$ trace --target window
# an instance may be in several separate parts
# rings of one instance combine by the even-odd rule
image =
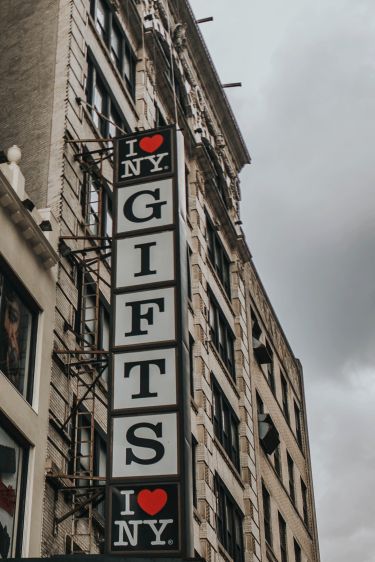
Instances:
[[[216,231],[209,218],[207,216],[207,230],[208,250],[208,254],[210,261],[214,268],[222,284],[229,299],[231,295],[230,284],[230,261],[223,247]]]
[[[156,128],[160,128],[168,125],[162,114],[160,109],[158,105],[156,105],[155,108],[155,126]]]
[[[244,557],[243,538],[243,530],[242,525],[243,515],[227,489],[216,474],[215,483],[215,487],[217,502],[216,524],[217,528],[217,534],[220,542],[235,562],[243,562]]]
[[[299,545],[294,538],[294,546],[295,562],[301,562],[301,549]]]
[[[271,359],[266,365],[267,372],[267,376],[269,384],[274,395],[275,393],[275,387],[274,366],[274,361],[273,352],[268,342],[266,342],[266,348],[269,355]]]
[[[279,512],[278,517],[279,528],[280,546],[281,562],[288,562],[287,543],[287,537],[286,524]]]
[[[264,405],[262,400],[258,392],[256,392],[256,396],[257,410],[258,415],[264,413]]]
[[[36,344],[37,322],[37,308],[34,302],[13,273],[4,262],[0,260],[0,372],[11,382],[27,401],[31,403],[32,399],[34,367],[34,360]]]
[[[296,435],[297,441],[301,448],[302,446],[302,434],[301,421],[300,410],[295,401],[294,403],[295,423]]]
[[[135,93],[135,76],[136,58],[126,36],[123,31],[121,26],[108,4],[105,0],[91,0],[91,7],[90,11],[95,23],[95,28],[108,48],[112,60],[118,69],[122,77],[126,84],[128,90],[134,99]]]
[[[216,380],[212,376],[213,398],[213,422],[215,435],[225,450],[235,466],[239,470],[240,463],[239,448],[239,421],[234,411],[227,400]]]
[[[259,340],[262,334],[262,331],[258,320],[253,310],[251,309],[252,329],[252,337],[256,339],[257,340]]]
[[[99,311],[99,340],[98,342],[100,350],[109,351],[109,347],[110,343],[109,339],[110,321],[110,316],[109,311],[107,307],[104,302],[100,302]],[[108,364],[103,362],[103,366],[106,365],[101,375],[101,380],[108,383]]]
[[[302,495],[303,513],[303,519],[307,527],[308,525],[309,527],[308,508],[308,504],[307,487],[301,477],[301,491]]]
[[[193,497],[193,505],[196,509],[197,507],[197,481],[196,477],[197,463],[197,449],[198,443],[194,436],[192,434],[192,475]]]
[[[294,463],[292,459],[289,454],[288,452],[287,455],[288,474],[289,482],[289,491],[290,497],[293,503],[295,503],[295,493],[294,472]]]
[[[91,55],[88,56],[88,71],[86,87],[86,96],[88,103],[95,109],[90,109],[93,121],[100,134],[103,138],[118,136],[120,133],[119,129],[126,130],[130,130],[125,119],[121,113],[111,93],[95,63]]]
[[[289,425],[290,422],[289,408],[288,397],[288,384],[286,380],[284,375],[281,373],[281,381],[282,397],[282,401],[283,413]]]
[[[272,532],[271,515],[271,511],[270,496],[266,488],[262,482],[262,488],[263,510],[264,524],[265,534],[265,538],[269,545],[272,546]]]
[[[95,22],[95,26],[98,32],[101,36],[104,41],[106,41],[106,30],[108,27],[108,9],[105,1],[101,0],[97,0],[96,3],[92,1],[92,14],[94,18]],[[96,12],[95,9],[95,3],[96,5]]]
[[[234,352],[234,341],[235,337],[217,303],[213,296],[210,294],[210,322],[211,340],[227,368],[233,379],[235,379]]]
[[[103,236],[109,239],[112,237],[112,226],[113,222],[112,215],[112,193],[105,183],[103,179],[98,176],[94,167],[89,164],[89,168],[84,175],[84,180],[81,193],[81,201],[83,220],[86,228],[92,236]],[[101,245],[106,243],[102,240]]]
[[[26,492],[26,481],[28,458],[28,448],[14,437],[12,429],[9,424],[1,419],[0,422],[0,557],[4,559],[17,557],[21,557],[21,551],[23,528],[24,507]]]
[[[282,476],[281,458],[280,451],[280,445],[275,449],[274,454],[274,466],[275,470],[280,480]]]
[[[94,458],[93,460],[94,476],[106,478],[107,447],[106,442],[106,437],[104,433],[97,428],[95,428],[94,435]],[[96,504],[96,510],[104,520],[105,514],[105,497],[101,498],[101,496]],[[98,480],[98,486],[103,486],[103,494],[105,488],[106,480]]]
[[[189,333],[189,365],[190,387],[190,393],[192,398],[194,398],[194,344],[195,344],[193,336]]]
[[[81,406],[75,414],[71,428],[71,445],[70,449],[71,453],[68,469],[70,473],[82,477],[76,482],[81,486],[103,486],[103,494],[104,492],[105,480],[90,480],[91,476],[106,478],[106,437],[103,431],[95,424],[91,416],[87,411],[83,410]],[[98,513],[104,518],[104,499],[100,496],[95,505]],[[92,446],[93,455],[91,459],[91,447]]]
[[[190,247],[188,245],[187,250],[187,287],[188,297],[191,302],[192,298],[192,283],[191,279],[192,275],[192,264],[191,266],[192,251]]]

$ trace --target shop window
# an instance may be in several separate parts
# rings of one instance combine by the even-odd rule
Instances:
[[[212,376],[213,400],[213,418],[214,432],[216,437],[223,447],[237,469],[238,471],[240,466],[239,443],[239,421],[237,417],[216,380]]]
[[[0,260],[0,372],[13,384],[26,400],[31,403],[32,399],[35,352],[36,344],[37,320],[37,307],[22,285],[4,262]]]
[[[216,521],[218,538],[221,544],[235,562],[243,562],[244,558],[243,533],[243,514],[227,489],[218,476],[216,474],[215,483],[215,489],[217,501]]]
[[[0,419],[0,558],[5,559],[17,557],[21,557],[21,551],[23,527],[24,510],[28,456],[28,447],[21,445],[14,437],[10,427]]]

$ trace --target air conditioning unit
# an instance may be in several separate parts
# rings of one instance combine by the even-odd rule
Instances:
[[[262,447],[267,454],[270,455],[276,450],[280,442],[279,433],[276,428],[270,415],[268,414],[258,414],[258,419],[259,437]]]
[[[252,339],[254,355],[259,364],[268,364],[272,363],[272,358],[266,346],[261,342],[257,339],[253,337]]]

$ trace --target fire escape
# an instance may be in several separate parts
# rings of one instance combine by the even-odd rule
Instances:
[[[61,236],[60,241],[60,255],[69,259],[75,270],[78,291],[76,320],[73,327],[65,320],[64,331],[72,333],[76,344],[75,348],[54,350],[64,365],[67,380],[68,396],[65,402],[65,418],[59,430],[69,436],[70,447],[66,457],[66,472],[58,474],[54,473],[47,475],[60,483],[58,489],[70,507],[64,514],[55,517],[54,528],[57,534],[60,524],[67,520],[71,522],[70,532],[66,536],[66,554],[90,554],[100,551],[100,545],[95,535],[94,522],[95,515],[103,504],[105,475],[99,475],[95,465],[96,429],[96,408],[107,408],[106,397],[98,389],[98,383],[108,371],[108,342],[101,341],[100,334],[101,289],[105,286],[110,287],[109,271],[111,255],[111,234],[103,230],[103,196],[106,184],[111,182],[103,176],[103,162],[112,157],[112,143],[101,143],[104,148],[88,151],[87,145],[93,142],[98,143],[101,139],[84,140],[67,140],[75,150],[75,159],[79,164],[85,178],[84,222],[78,236]]]

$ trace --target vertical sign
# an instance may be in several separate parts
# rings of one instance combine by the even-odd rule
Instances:
[[[113,256],[112,269],[111,371],[108,423],[109,447],[107,481],[106,549],[108,554],[192,557],[193,553],[190,408],[190,379],[188,373],[187,279],[185,225],[185,177],[183,136],[172,126],[150,131],[130,134],[117,140],[115,144]]]

